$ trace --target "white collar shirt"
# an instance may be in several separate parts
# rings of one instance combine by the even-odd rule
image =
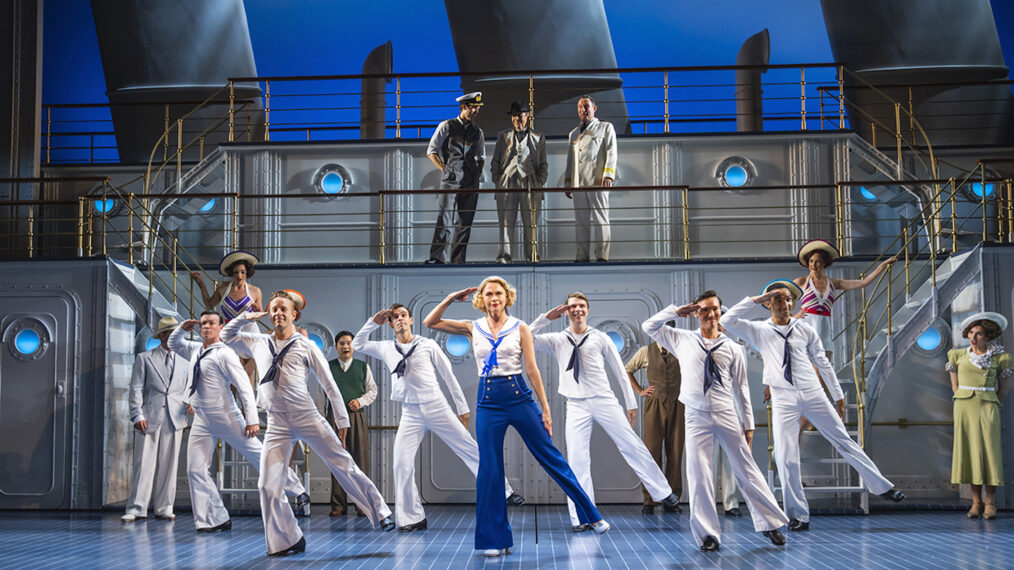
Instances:
[[[383,362],[391,373],[391,400],[411,404],[424,404],[444,397],[437,379],[442,380],[450,395],[459,416],[469,412],[469,408],[459,383],[453,373],[450,361],[433,339],[415,336],[411,342],[406,344],[398,343],[403,353],[408,354],[414,345],[415,349],[407,359],[404,376],[395,375],[394,370],[404,357],[396,348],[397,340],[372,341],[368,338],[380,326],[370,318],[353,338],[352,346],[355,351],[377,358]]]
[[[844,397],[837,375],[827,358],[818,334],[804,319],[791,319],[788,325],[776,325],[770,318],[754,322],[743,317],[755,304],[748,295],[720,318],[721,325],[753,346],[760,352],[764,362],[763,383],[775,390],[794,390],[798,391],[821,390],[822,377],[833,401],[837,402]],[[786,382],[783,365],[785,340],[782,335],[788,335],[793,383]],[[814,369],[815,364],[820,374],[820,379]]]
[[[171,335],[168,341],[170,348],[189,362],[191,384],[186,387],[184,392],[187,402],[196,409],[208,409],[235,408],[235,401],[229,389],[230,385],[235,387],[242,403],[247,426],[259,423],[258,414],[253,390],[248,376],[235,352],[220,341],[205,348],[202,343],[186,340],[187,332],[178,327]],[[200,372],[196,392],[190,397],[191,386],[194,381],[193,372],[197,360],[201,355],[205,355],[200,361]]]
[[[272,333],[255,333],[242,330],[246,322],[243,318],[232,319],[223,329],[221,336],[223,342],[229,343],[237,341],[246,346],[257,362],[259,379],[263,379],[272,361],[269,343],[274,345],[275,354],[279,354],[290,343],[295,343],[282,358],[274,382],[259,383],[257,390],[257,404],[271,413],[303,413],[317,409],[308,388],[308,378],[313,375],[329,400],[335,412],[335,425],[339,428],[349,428],[349,420],[342,396],[338,390],[324,355],[314,342],[297,332],[286,340],[277,340]]]
[[[702,411],[711,411],[735,409],[738,402],[740,416],[745,430],[754,430],[754,422],[743,348],[723,333],[716,339],[705,339],[699,332],[667,326],[666,322],[677,318],[676,307],[669,306],[642,323],[642,329],[646,334],[676,357],[680,366],[681,380],[679,399],[685,406]],[[704,367],[707,350],[714,350],[713,357],[718,368],[721,381],[713,383],[708,391],[704,391]]]
[[[569,328],[562,332],[538,332],[548,327],[551,322],[544,313],[530,324],[536,350],[555,356],[558,364],[559,393],[569,398],[586,398],[607,396],[615,399],[615,395],[609,384],[607,367],[619,385],[623,394],[627,409],[637,409],[637,400],[627,378],[623,363],[614,344],[607,334],[590,327],[581,335],[574,334]],[[567,370],[571,356],[577,344],[582,344],[578,350],[578,361],[573,369]],[[574,370],[578,371],[579,377],[575,379]]]

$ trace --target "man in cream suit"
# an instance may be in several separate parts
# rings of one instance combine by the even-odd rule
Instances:
[[[161,342],[160,346],[136,356],[130,383],[129,398],[131,421],[136,432],[134,439],[134,472],[131,494],[127,503],[126,514],[121,517],[122,522],[128,523],[147,516],[149,499],[153,502],[155,518],[174,520],[173,508],[178,460],[183,430],[187,422],[184,400],[184,391],[189,381],[188,364],[186,360],[168,349],[167,339],[178,323],[173,317],[165,317],[158,321],[154,334]]]
[[[577,107],[580,125],[569,133],[569,148],[565,173],[564,185],[572,188],[591,187],[611,187],[616,176],[617,154],[615,129],[611,123],[601,121],[594,116],[597,108],[592,97],[586,95],[579,98]],[[609,198],[607,189],[590,191],[566,192],[567,198],[573,198],[575,207],[576,261],[585,262],[590,261],[590,246],[592,242],[592,225],[599,231],[595,245],[596,261],[608,261],[611,237],[608,215]]]
[[[543,187],[548,177],[548,165],[546,159],[546,147],[544,135],[530,128],[530,109],[528,104],[516,101],[511,104],[510,112],[512,127],[498,133],[491,163],[491,173],[493,181],[498,189],[519,189],[527,192],[500,192],[496,194],[499,228],[499,251],[496,259],[497,263],[509,263],[514,255],[529,261],[535,261],[532,236],[534,225],[537,221],[542,194],[531,190]],[[517,242],[517,224],[519,209],[522,222],[523,245]]]

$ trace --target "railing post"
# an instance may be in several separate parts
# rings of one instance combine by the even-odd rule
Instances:
[[[177,265],[178,255],[178,235],[174,233],[172,244],[172,275],[173,285],[172,289],[173,295],[173,303],[175,304],[177,300],[177,273],[178,269]]]
[[[395,139],[401,139],[401,88],[400,77],[396,77],[396,128]]]
[[[687,187],[682,188],[682,216],[684,255],[684,260],[690,260],[690,255],[689,219],[688,210],[688,196],[689,192]]]
[[[800,67],[801,77],[800,84],[801,90],[801,94],[800,98],[801,102],[801,131],[807,131],[806,116],[806,110],[805,103],[806,105],[805,84],[806,86],[805,77],[805,67]]]
[[[90,203],[87,208],[87,220],[86,224],[87,244],[87,253],[88,257],[92,256],[94,252],[94,228],[93,230],[94,222],[94,216]]]
[[[537,217],[539,210],[534,194],[529,186],[528,193],[531,226],[530,233],[531,233],[530,248],[530,259],[532,263],[538,263],[537,244],[538,246],[537,231],[538,226]]]
[[[46,119],[46,164],[51,162],[50,154],[51,144],[51,107],[47,106],[46,111],[47,118]]]
[[[199,139],[199,161],[203,161],[204,153],[204,144],[205,138],[206,137],[202,136]]]
[[[914,112],[913,97],[912,88],[910,85],[908,88],[908,114],[910,134],[914,146],[916,139],[914,125]]]
[[[34,209],[34,204],[28,204],[28,224],[27,247],[27,258],[34,258],[34,226],[35,222]]]
[[[1014,181],[1008,179],[1006,184],[1008,193],[1007,208],[1007,231],[1008,241],[1014,240]]]
[[[265,92],[265,126],[264,141],[270,141],[270,81],[266,81],[265,84],[266,87]]]
[[[891,338],[892,332],[892,315],[893,311],[892,292],[892,265],[888,265],[886,273],[887,287],[887,299],[886,303],[887,319],[887,336]]]
[[[78,247],[78,257],[84,257],[84,230],[85,224],[84,219],[86,199],[83,197],[78,197]]]
[[[877,148],[876,139],[876,124],[872,122],[870,123],[871,131],[871,143],[874,148]]]
[[[235,109],[235,98],[234,83],[230,79],[229,84],[229,129],[228,142],[234,142]]]
[[[182,193],[182,160],[183,138],[183,120],[181,117],[177,122],[177,127],[178,131],[177,142],[177,192]]]
[[[89,162],[90,164],[94,162],[94,151],[95,147],[94,138],[94,134],[89,134]]]
[[[128,263],[132,266],[134,263],[133,233],[134,213],[134,193],[132,192],[128,194]]]
[[[107,183],[103,181],[102,205],[103,203],[102,214],[102,255],[107,256],[107,229],[108,223],[107,214],[108,208],[106,203],[107,197]]]
[[[823,131],[824,129],[824,120],[825,122],[824,113],[824,90],[819,90],[820,97],[819,104],[820,130]]]
[[[669,95],[669,80],[668,69],[664,73],[664,132],[669,134],[670,130],[669,120],[670,116],[669,102],[670,104]]]
[[[381,265],[386,264],[386,256],[385,252],[386,248],[385,223],[385,216],[384,193],[379,193],[379,218],[378,222],[379,232],[379,262]]]
[[[232,245],[232,249],[235,250],[239,249],[239,195],[235,194],[233,197],[233,209],[232,222],[233,226]]]
[[[252,142],[252,119],[253,121],[252,112],[252,104],[246,102],[245,105],[247,110],[248,120],[246,131],[247,142]]]
[[[958,252],[957,239],[957,231],[956,198],[956,185],[954,177],[949,179],[951,191],[950,195],[951,217],[952,249],[952,254]]]
[[[768,472],[770,473],[774,470],[773,451],[773,428],[772,424],[773,420],[773,412],[770,400],[766,405],[768,441],[767,449],[768,455]]]
[[[837,73],[838,77],[839,95],[838,99],[839,105],[838,112],[839,110],[839,129],[845,129],[844,99],[844,65],[839,65]]]
[[[981,232],[982,238],[981,240],[984,244],[987,240],[987,199],[986,201],[987,189],[985,175],[985,169],[984,164],[980,164],[981,182],[981,212],[982,230]]]
[[[530,128],[534,130],[535,120],[535,114],[534,91],[534,75],[530,73],[529,78],[529,109],[530,107],[529,116]]]
[[[904,257],[905,282],[906,292],[906,302],[910,299],[911,292],[910,289],[910,255],[909,232],[908,226],[903,227]]]
[[[170,131],[170,105],[166,102],[164,105],[164,134],[165,132],[163,143],[163,162],[168,161],[168,138]]]
[[[844,216],[845,206],[843,202],[843,197],[844,193],[841,183],[835,184],[835,222],[836,244],[838,251],[844,251]]]
[[[900,104],[895,102],[894,106],[895,116],[897,162],[896,165],[896,176],[899,181],[902,177],[902,137],[900,133],[901,128],[900,123]]]

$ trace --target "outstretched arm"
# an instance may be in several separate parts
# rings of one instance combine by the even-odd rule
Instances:
[[[476,287],[470,287],[450,294],[436,307],[427,315],[423,322],[425,326],[432,329],[455,334],[471,335],[472,331],[472,326],[470,321],[446,319],[443,318],[443,314],[452,303],[458,301],[465,301],[469,295],[473,294],[479,289]]]
[[[844,291],[866,287],[871,284],[889,267],[898,260],[897,255],[882,261],[866,278],[859,280],[848,280],[842,279],[834,280],[835,287]]]

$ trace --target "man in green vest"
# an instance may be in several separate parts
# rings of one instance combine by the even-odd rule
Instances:
[[[643,441],[665,475],[674,494],[679,498],[682,493],[682,460],[684,445],[684,405],[678,401],[681,384],[680,365],[674,356],[653,341],[649,346],[641,347],[627,363],[625,369],[634,391],[645,398],[643,406]],[[645,489],[644,496],[643,514],[652,514],[656,506]],[[633,375],[638,370],[645,369],[649,386],[643,389]],[[666,511],[681,512],[677,504],[675,508],[662,506]]]
[[[378,390],[371,371],[364,361],[352,358],[354,350],[352,346],[353,332],[341,331],[334,337],[339,358],[329,361],[329,366],[335,382],[347,408],[350,424],[345,441],[345,447],[363,472],[369,475],[369,452],[368,429],[364,408],[369,405],[376,399]],[[331,486],[331,507],[330,516],[341,516],[348,510],[347,494],[332,475]],[[326,405],[325,418],[338,433],[334,411],[329,401]]]

